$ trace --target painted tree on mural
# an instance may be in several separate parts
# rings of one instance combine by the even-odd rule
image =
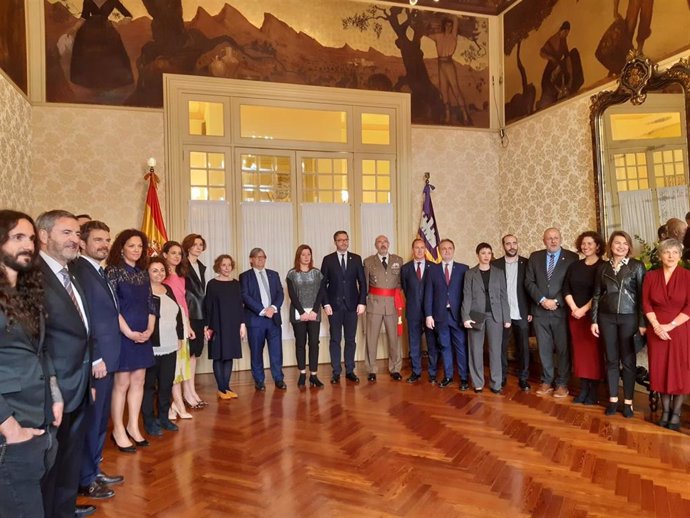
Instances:
[[[373,5],[363,11],[342,19],[344,29],[352,28],[362,31],[372,30],[379,38],[383,29],[382,23],[388,23],[396,35],[395,44],[400,51],[405,70],[405,76],[400,77],[392,88],[399,92],[407,87],[411,94],[412,115],[414,120],[435,121],[443,120],[445,107],[439,90],[430,79],[421,47],[422,37],[428,34],[430,29],[430,19],[428,13],[419,10],[399,7],[384,7]],[[477,18],[459,17],[458,35],[476,42],[478,37]],[[468,53],[467,58],[471,60],[476,58],[478,54]]]
[[[536,89],[533,83],[528,82],[526,71],[520,57],[521,42],[528,37],[529,33],[538,29],[546,18],[550,15],[554,6],[559,0],[524,0],[514,7],[504,19],[504,53],[507,57],[516,46],[517,66],[521,76],[522,92],[514,95],[505,107],[505,115],[507,121],[534,113],[534,106],[536,98]]]

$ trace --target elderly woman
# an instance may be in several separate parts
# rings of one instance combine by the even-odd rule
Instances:
[[[490,366],[490,391],[496,394],[500,394],[503,376],[501,361],[503,328],[510,328],[511,322],[505,275],[501,270],[491,265],[493,254],[491,246],[487,243],[480,243],[476,248],[478,263],[465,274],[461,312],[464,327],[468,329],[470,368],[470,372],[475,392],[482,392],[484,384],[484,341],[487,337]]]
[[[571,264],[567,271],[563,287],[564,299],[570,310],[569,323],[574,373],[580,380],[580,392],[574,403],[593,405],[597,403],[597,392],[598,384],[603,376],[603,356],[599,340],[591,332],[591,309],[596,273],[599,266],[602,262],[601,257],[604,253],[605,243],[600,234],[594,231],[588,231],[579,235],[576,241],[576,248],[582,254],[583,259]]]
[[[606,368],[609,391],[609,401],[605,415],[615,415],[619,407],[618,400],[619,379],[621,375],[621,363],[624,395],[623,416],[627,418],[633,417],[633,400],[636,370],[636,358],[634,344],[634,336],[638,332],[645,334],[645,322],[642,307],[642,285],[646,267],[640,261],[630,257],[632,250],[632,239],[625,231],[614,231],[610,236],[607,247],[608,262],[604,262],[597,270],[592,301],[592,321],[591,330],[595,337],[601,336],[606,356]]]
[[[645,314],[653,331],[648,334],[648,341],[650,376],[650,388],[661,394],[663,412],[658,425],[675,430],[680,429],[680,415],[685,395],[690,393],[689,340],[689,327],[687,323],[690,318],[690,271],[678,266],[684,245],[677,239],[667,239],[660,243],[658,249],[662,267],[652,271],[646,276],[643,287],[643,306]]]

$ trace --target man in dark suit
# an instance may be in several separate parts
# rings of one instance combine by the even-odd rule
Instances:
[[[57,384],[55,371],[44,341],[43,290],[40,284],[40,273],[37,266],[38,250],[35,241],[37,231],[31,218],[25,214],[9,210],[0,210],[0,516],[43,517],[44,513],[40,481],[54,461],[57,448],[55,438],[55,427],[60,425],[63,408],[62,397]]]
[[[92,514],[96,509],[92,506],[76,509],[76,501],[84,440],[86,429],[86,410],[91,401],[90,385],[92,372],[87,303],[83,290],[68,268],[67,264],[78,256],[80,230],[76,218],[68,211],[54,210],[40,214],[37,222],[44,290],[44,306],[47,314],[46,327],[46,343],[56,371],[59,387],[64,399],[64,413],[62,422],[57,432],[58,450],[55,464],[42,483],[45,512],[47,517],[73,517],[76,511],[82,515]]]
[[[283,359],[282,350],[282,333],[280,309],[284,300],[284,294],[280,278],[277,272],[265,268],[266,254],[261,248],[253,248],[250,253],[250,263],[252,268],[242,273],[239,278],[241,294],[244,305],[245,317],[251,360],[251,368],[256,390],[265,391],[265,380],[263,356],[264,344],[268,343],[270,365],[272,376],[277,389],[286,390],[282,368]]]
[[[445,369],[445,376],[438,385],[443,389],[453,381],[453,352],[455,353],[460,379],[460,390],[468,390],[468,365],[466,333],[460,315],[465,274],[469,269],[467,265],[453,261],[455,248],[453,241],[444,238],[439,245],[442,262],[429,270],[425,284],[424,299],[424,309],[427,327],[435,330]]]
[[[99,470],[108,425],[114,373],[118,367],[120,344],[119,313],[116,299],[105,278],[105,273],[101,263],[108,256],[111,241],[109,228],[105,223],[98,221],[88,221],[81,226],[80,244],[81,256],[69,266],[83,289],[89,309],[94,361],[92,365],[93,384],[96,394],[94,404],[88,407],[86,414],[86,437],[80,474],[80,485],[79,494],[87,497],[99,499],[112,497],[115,492],[106,485],[123,482],[123,476],[109,476]]]
[[[528,261],[525,280],[525,286],[532,302],[533,322],[537,339],[542,367],[542,383],[536,394],[541,395],[551,394],[562,399],[568,395],[567,385],[570,375],[570,357],[568,349],[567,320],[568,314],[562,293],[562,289],[566,272],[570,264],[578,260],[578,255],[561,247],[562,238],[559,228],[549,228],[544,233],[543,241],[547,249],[532,253]],[[557,377],[554,369],[554,349],[556,358]],[[556,391],[552,386],[555,379]]]
[[[415,383],[420,379],[422,370],[421,335],[425,335],[429,359],[428,371],[430,382],[435,382],[436,375],[437,355],[435,336],[432,330],[426,328],[424,309],[424,284],[426,275],[433,263],[427,263],[425,259],[426,246],[423,239],[418,238],[413,241],[412,246],[413,259],[403,265],[401,272],[401,286],[405,296],[405,313],[408,331],[408,340],[412,372],[406,382]]]
[[[344,331],[345,340],[344,359],[347,379],[355,383],[359,383],[359,379],[355,373],[355,359],[356,344],[355,339],[358,320],[358,316],[364,314],[366,307],[366,281],[361,257],[348,251],[349,239],[347,232],[341,230],[334,233],[334,240],[336,247],[336,251],[325,256],[322,263],[321,270],[324,277],[325,293],[323,305],[329,320],[330,341],[329,345],[332,368],[331,384],[339,383],[342,370],[341,363],[341,339]]]
[[[493,265],[503,271],[506,278],[508,298],[510,308],[511,328],[504,328],[502,344],[502,371],[503,375],[502,386],[506,384],[508,361],[507,348],[512,329],[517,355],[519,387],[524,391],[529,391],[531,387],[528,382],[529,372],[529,324],[532,320],[528,294],[525,288],[525,278],[528,259],[518,254],[518,242],[517,237],[511,234],[507,234],[502,239],[502,245],[506,255],[494,261]]]

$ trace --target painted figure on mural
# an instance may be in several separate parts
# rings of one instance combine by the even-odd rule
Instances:
[[[451,122],[451,109],[459,109],[459,117],[466,125],[472,125],[471,119],[464,96],[459,85],[457,70],[453,58],[458,44],[458,17],[444,18],[441,23],[441,31],[426,35],[435,42],[436,46],[438,64],[439,88],[445,108],[445,115],[444,122]]]
[[[557,32],[549,38],[540,50],[540,56],[547,60],[542,77],[541,83],[542,91],[541,97],[536,106],[540,109],[555,103],[559,100],[576,92],[583,83],[583,73],[578,49],[568,49],[567,39],[571,28],[569,21],[564,21]]]
[[[119,0],[84,0],[81,17],[84,20],[76,32],[72,54],[70,78],[73,83],[92,89],[107,90],[129,85],[134,81],[129,58],[122,41],[120,35],[108,18],[116,9],[123,17],[132,18],[131,14]]]

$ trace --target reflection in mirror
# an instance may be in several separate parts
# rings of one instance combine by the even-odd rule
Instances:
[[[593,96],[590,109],[597,193],[597,207],[599,228],[606,237],[616,229],[621,229],[651,244],[657,240],[657,228],[671,218],[683,218],[690,209],[690,200],[688,192],[688,116],[690,84],[690,69],[687,61],[682,60],[666,71],[659,72],[656,65],[640,55],[630,57],[621,74],[616,91],[605,91]]]

